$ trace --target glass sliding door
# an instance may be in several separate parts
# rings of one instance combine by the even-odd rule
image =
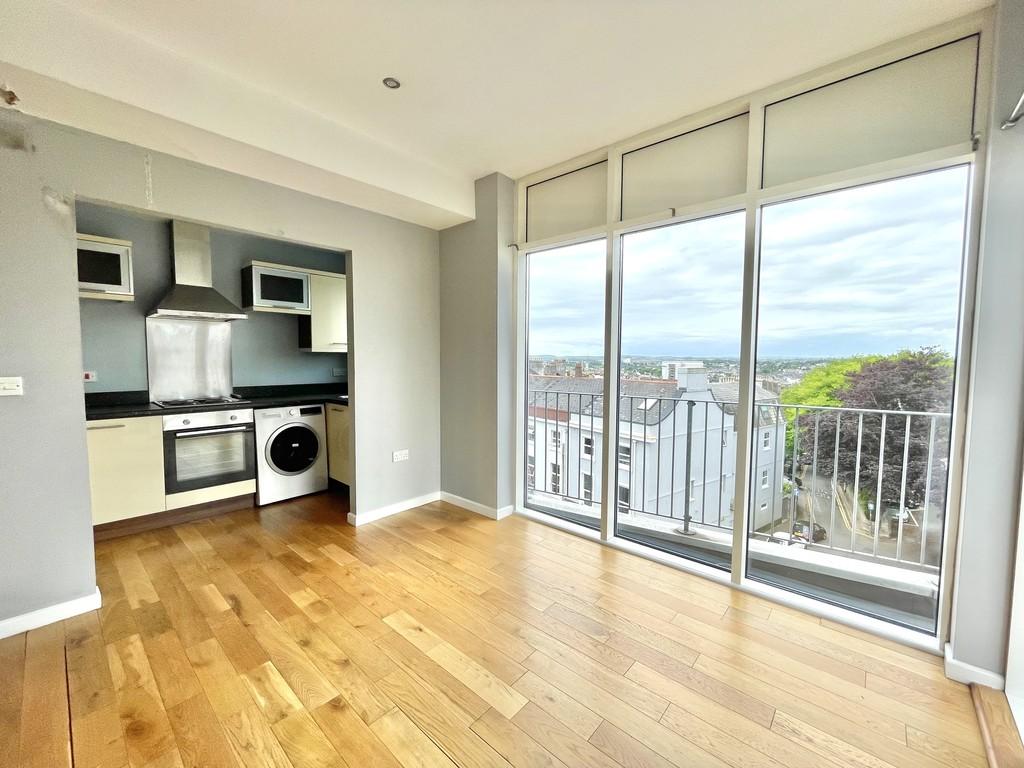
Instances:
[[[947,498],[954,380],[970,167],[964,165],[764,206],[762,210],[756,349],[756,382],[752,424],[748,577],[929,633],[935,631]]]
[[[600,525],[603,390],[604,386],[604,315],[606,263],[606,241],[602,239],[527,254],[527,340],[525,424],[525,506],[597,529]]]
[[[615,466],[617,476],[616,535],[724,569],[730,569],[735,506],[736,436],[745,223],[742,211],[627,234],[622,237],[621,274],[621,331],[619,429]]]

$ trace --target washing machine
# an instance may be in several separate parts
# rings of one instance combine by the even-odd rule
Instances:
[[[254,410],[257,469],[257,504],[262,505],[324,490],[328,487],[328,473],[326,423],[323,404],[286,406]]]

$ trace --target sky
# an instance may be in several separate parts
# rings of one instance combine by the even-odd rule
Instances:
[[[934,345],[953,353],[957,326],[968,168],[963,166],[763,207],[758,320],[758,357],[826,357],[891,352]],[[622,248],[622,355],[672,358],[739,357],[744,219],[742,212],[625,235]],[[599,356],[603,353],[605,246],[603,239],[529,255],[529,351],[530,355]]]

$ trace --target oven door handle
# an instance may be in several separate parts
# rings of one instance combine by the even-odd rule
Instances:
[[[184,439],[194,437],[205,436],[217,434],[230,433],[244,431],[249,431],[253,428],[249,425],[243,425],[243,426],[223,428],[216,428],[184,433],[179,433],[175,435],[175,439]]]

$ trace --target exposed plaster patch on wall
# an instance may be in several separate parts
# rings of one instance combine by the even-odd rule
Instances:
[[[148,152],[144,158],[145,188],[145,195],[146,205],[148,209],[153,209],[154,205],[152,174],[152,157]]]
[[[64,195],[50,187],[47,186],[42,188],[42,196],[44,204],[49,210],[58,215],[61,219],[70,220],[73,214],[72,205],[69,199]]]
[[[5,83],[0,85],[0,99],[5,105],[12,106],[18,102],[19,98],[15,92],[7,87]]]

